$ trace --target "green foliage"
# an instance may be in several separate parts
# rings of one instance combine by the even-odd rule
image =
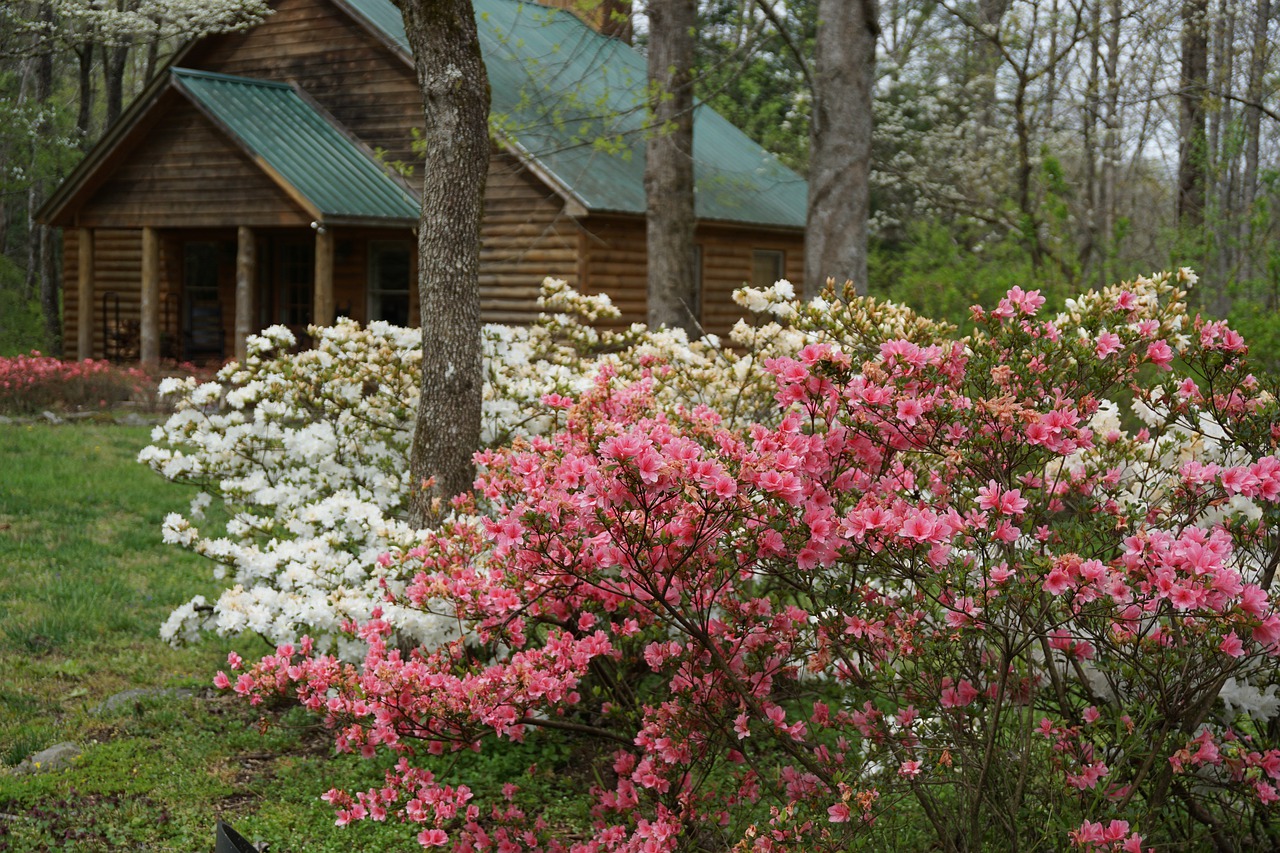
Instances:
[[[1280,375],[1280,316],[1273,307],[1258,301],[1247,299],[1234,301],[1228,319],[1231,327],[1240,332],[1249,343],[1249,357],[1255,366],[1275,376]]]
[[[0,850],[211,850],[215,817],[222,816],[248,839],[269,841],[273,849],[330,852],[399,849],[402,829],[395,824],[334,827],[332,809],[315,796],[327,780],[354,780],[366,787],[381,783],[383,766],[354,756],[333,756],[315,718],[298,708],[254,709],[232,698],[206,700],[201,693],[231,647],[266,652],[267,646],[249,635],[178,650],[159,641],[156,628],[174,606],[199,593],[213,592],[202,560],[160,543],[160,521],[167,511],[194,495],[195,488],[158,482],[132,459],[147,440],[146,428],[83,424],[75,426],[0,426],[0,566],[0,669],[0,765],[9,766],[58,741],[75,740],[84,751],[69,770],[20,778],[0,772],[0,814]],[[565,793],[591,784],[594,757],[571,751],[566,741],[551,734],[495,754],[442,756],[438,762],[468,762],[496,793],[507,780],[521,785],[521,797],[546,806],[564,826],[587,821],[586,800]],[[191,688],[193,698],[140,698],[112,712],[93,713],[95,706],[119,691],[136,688]]]
[[[696,49],[698,56],[697,94],[701,99],[757,143],[780,158],[786,165],[803,173],[808,162],[810,100],[804,74],[786,41],[772,26],[753,28],[743,21],[741,4],[715,0],[701,5]],[[775,10],[787,17],[790,41],[808,57],[812,52],[812,41],[816,24],[816,3],[793,1]]]
[[[22,293],[23,281],[22,271],[8,258],[0,254],[0,357],[12,356],[44,348],[46,344],[38,300],[25,298]]]
[[[969,307],[976,304],[996,304],[1012,286],[1041,290],[1050,310],[1060,307],[1068,292],[1067,282],[1047,268],[1036,269],[1024,243],[1012,237],[989,245],[957,236],[958,227],[935,222],[922,222],[909,226],[906,239],[896,244],[874,244],[869,254],[870,295],[904,304],[925,316],[957,325],[963,330],[971,328]]]

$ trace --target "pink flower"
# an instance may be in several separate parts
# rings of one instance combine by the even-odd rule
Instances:
[[[1122,348],[1122,343],[1120,338],[1117,334],[1110,332],[1103,332],[1098,336],[1095,347],[1095,354],[1099,359],[1104,360],[1110,355]]]
[[[1152,342],[1148,347],[1146,355],[1151,362],[1163,370],[1169,370],[1173,357],[1173,352],[1167,343],[1162,340]]]
[[[957,686],[948,686],[951,680],[950,678],[943,678],[944,688],[941,694],[940,702],[943,708],[965,707],[974,701],[980,693],[968,680],[961,680]]]
[[[1060,567],[1055,567],[1050,571],[1043,584],[1043,589],[1051,594],[1056,596],[1061,594],[1070,588],[1071,582],[1070,576],[1065,570]]]
[[[419,844],[424,847],[437,846],[445,846],[448,842],[448,837],[447,833],[439,829],[424,829],[419,834],[417,839]]]
[[[1241,640],[1234,631],[1226,635],[1223,639],[1219,646],[1219,650],[1231,657],[1236,658],[1242,657],[1245,654],[1243,644]]]
[[[844,803],[836,803],[828,808],[828,813],[830,822],[837,823],[849,822],[851,814],[848,805]]]
[[[900,766],[898,772],[901,777],[910,778],[917,776],[921,771],[921,761],[917,760],[910,760],[908,761],[903,761]]]
[[[937,520],[933,513],[926,510],[913,512],[904,522],[901,528],[901,536],[921,541],[927,541],[932,539],[937,531]]]
[[[924,407],[918,399],[908,398],[898,402],[896,407],[898,419],[910,426],[915,425],[924,412]]]

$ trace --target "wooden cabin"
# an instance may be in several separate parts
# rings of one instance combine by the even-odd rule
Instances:
[[[120,359],[214,361],[243,355],[246,335],[277,322],[304,334],[307,324],[331,322],[336,316],[417,324],[415,237],[419,203],[414,129],[422,125],[421,104],[401,16],[389,0],[277,0],[273,15],[251,30],[204,37],[185,46],[41,209],[41,220],[64,230],[64,338],[69,354]],[[492,91],[493,148],[485,199],[480,280],[484,320],[521,323],[535,316],[538,287],[545,276],[563,277],[587,292],[608,292],[629,322],[645,317],[644,60],[627,44],[625,19],[614,7],[627,0],[604,0],[594,15],[577,12],[578,0],[473,0]],[[700,291],[695,311],[707,331],[724,333],[739,316],[730,293],[744,283],[803,278],[804,181],[709,108],[699,107],[694,121]]]

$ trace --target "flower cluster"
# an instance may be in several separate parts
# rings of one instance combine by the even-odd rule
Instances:
[[[1223,828],[1266,835],[1280,776],[1280,753],[1248,692],[1265,698],[1280,649],[1280,602],[1273,591],[1280,512],[1277,401],[1245,370],[1245,344],[1223,327],[1186,314],[1183,274],[1139,280],[1080,297],[1056,318],[1042,318],[1040,294],[1013,288],[995,307],[974,310],[978,331],[964,339],[896,308],[847,298],[797,305],[781,285],[746,299],[778,321],[767,333],[790,342],[725,357],[726,389],[770,387],[771,403],[679,393],[685,346],[626,365],[603,357],[583,382],[542,396],[546,426],[479,454],[481,474],[458,519],[380,561],[403,583],[351,630],[370,650],[360,666],[300,643],[218,678],[251,700],[289,693],[325,717],[340,749],[401,754],[381,789],[327,794],[343,821],[399,815],[423,843],[461,850],[675,850],[684,842],[757,851],[850,849],[905,812],[948,850],[959,840],[1013,849],[1063,846],[1134,851],[1148,844],[1200,845]],[[538,726],[578,732],[618,747],[597,788],[591,837],[569,841],[536,823],[520,834],[470,800],[470,791],[420,769],[413,756],[521,737]],[[398,627],[391,606],[449,621],[470,640],[425,645],[406,653],[386,641]]]
[[[0,357],[0,412],[15,413],[29,413],[49,409],[61,410],[88,407],[103,407],[129,398],[140,391],[147,378],[146,374],[135,368],[120,368],[104,360],[63,361],[34,351],[29,354],[12,357]]]
[[[300,353],[289,330],[275,326],[250,339],[246,361],[227,365],[212,382],[168,379],[160,390],[176,409],[138,458],[167,479],[194,484],[200,489],[187,514],[171,513],[164,522],[164,540],[213,559],[228,587],[211,603],[201,595],[175,610],[161,631],[169,642],[191,640],[206,630],[228,635],[251,629],[274,643],[295,642],[307,632],[326,650],[341,642],[346,657],[357,656],[364,646],[346,641],[339,628],[404,588],[407,578],[396,564],[378,561],[379,554],[411,550],[422,536],[406,524],[408,496],[407,456],[419,392],[421,340],[417,330],[342,320],[330,327],[311,329],[316,346]],[[887,337],[924,334],[932,325],[894,307],[851,302],[835,312],[820,304],[797,306],[785,281],[765,291],[741,290],[739,301],[766,314],[768,321],[755,326],[739,323],[730,349],[711,338],[690,342],[682,332],[631,327],[620,331],[597,330],[593,322],[616,322],[619,315],[606,296],[584,296],[557,279],[546,281],[539,301],[544,313],[531,327],[489,325],[483,330],[485,377],[482,437],[487,446],[498,446],[518,437],[550,434],[561,416],[555,401],[575,397],[591,386],[596,372],[607,365],[619,383],[655,377],[654,404],[665,410],[697,405],[713,407],[737,426],[770,418],[774,383],[761,364],[831,333],[832,318],[842,318],[838,334],[870,352]],[[400,640],[435,645],[456,635],[456,625],[386,604]],[[230,517],[220,526],[204,522],[205,510],[216,499]]]

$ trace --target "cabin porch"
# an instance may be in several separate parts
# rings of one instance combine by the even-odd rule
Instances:
[[[379,319],[402,325],[417,324],[416,261],[412,232],[405,228],[239,228],[67,229],[64,264],[66,279],[78,286],[66,288],[65,341],[75,343],[77,356],[139,361],[145,366],[157,366],[161,359],[197,363],[218,363],[231,358],[243,359],[248,336],[272,324],[288,325],[303,347],[308,343],[307,326],[345,316],[363,323]]]

